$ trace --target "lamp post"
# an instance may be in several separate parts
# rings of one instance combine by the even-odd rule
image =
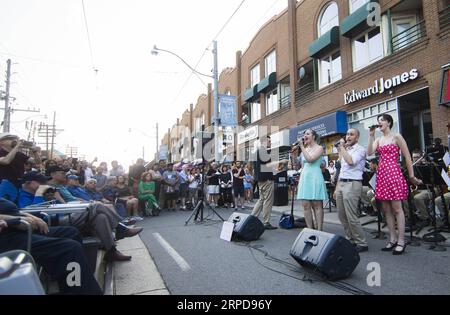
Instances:
[[[150,54],[157,56],[160,51],[168,53],[176,57],[184,63],[190,70],[199,75],[207,77],[212,78],[214,82],[214,112],[213,117],[214,133],[215,161],[220,163],[220,152],[219,148],[221,147],[221,142],[218,136],[219,129],[220,127],[219,108],[218,80],[218,56],[217,41],[213,41],[213,48],[214,64],[213,75],[209,75],[201,73],[196,70],[191,66],[182,58],[177,54],[170,51],[159,48],[155,45],[152,50]]]

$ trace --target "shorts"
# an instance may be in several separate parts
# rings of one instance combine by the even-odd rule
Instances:
[[[244,186],[242,185],[238,185],[240,186],[234,186],[233,189],[235,198],[239,196],[244,197],[245,193],[244,195]]]
[[[212,195],[216,195],[220,194],[220,186],[218,185],[208,185],[207,192],[208,194]]]
[[[180,198],[187,198],[188,194],[188,184],[186,183],[182,183],[184,184],[180,184],[179,187]]]

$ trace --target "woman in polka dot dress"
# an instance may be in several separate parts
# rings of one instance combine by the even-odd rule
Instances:
[[[417,179],[414,175],[411,156],[404,138],[399,134],[394,134],[391,130],[393,126],[393,117],[387,114],[378,116],[378,127],[384,136],[374,140],[375,128],[370,129],[368,149],[368,155],[378,152],[380,159],[377,175],[376,186],[376,199],[381,201],[382,208],[385,214],[390,236],[390,242],[381,250],[386,251],[393,251],[393,255],[399,255],[403,253],[406,247],[404,236],[405,232],[405,218],[401,201],[408,199],[408,189],[406,181],[403,175],[398,162],[400,151],[404,158],[409,176],[410,182],[415,185],[421,184],[421,181]],[[395,218],[397,222],[398,234],[395,228]]]

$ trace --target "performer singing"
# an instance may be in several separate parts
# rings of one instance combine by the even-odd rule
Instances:
[[[349,129],[345,139],[342,139],[338,148],[339,154],[339,159],[341,163],[341,169],[336,190],[336,200],[339,218],[344,228],[347,239],[354,243],[357,251],[362,252],[368,251],[368,246],[365,235],[358,216],[358,204],[362,191],[362,185],[363,173],[365,168],[366,154],[365,148],[358,144],[360,133],[357,129]]]
[[[304,211],[305,220],[308,228],[323,231],[323,225],[324,216],[323,207],[323,201],[328,199],[326,187],[320,167],[322,161],[323,147],[319,145],[320,137],[315,131],[310,129],[305,131],[302,141],[300,141],[299,146],[303,159],[303,167],[299,182],[297,194],[297,199],[302,200],[302,204]],[[314,222],[312,209],[314,212],[315,222]]]
[[[411,156],[404,138],[399,134],[394,134],[391,130],[393,126],[393,117],[387,114],[378,115],[378,126],[374,126],[370,128],[368,148],[368,155],[372,155],[374,152],[378,151],[380,159],[377,175],[376,186],[376,199],[381,201],[381,206],[385,214],[390,236],[390,242],[381,251],[393,251],[393,255],[399,255],[404,253],[406,246],[404,237],[405,231],[405,216],[402,207],[401,201],[408,199],[408,189],[406,181],[398,164],[399,153],[401,152],[405,160],[410,182],[415,185],[420,185],[421,181],[417,179],[414,175]],[[377,127],[378,127],[384,136],[375,140],[375,131]],[[396,219],[398,232],[396,232],[394,218]]]

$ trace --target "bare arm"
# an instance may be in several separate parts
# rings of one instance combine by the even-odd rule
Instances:
[[[367,155],[370,156],[374,154],[377,151],[379,143],[379,139],[376,139],[375,141],[375,128],[371,129],[370,128],[369,136],[368,147],[367,151]]]
[[[323,155],[323,147],[321,146],[319,146],[315,149],[310,152],[307,152],[304,148],[302,143],[301,145],[303,155],[307,162],[312,163],[318,159]]]
[[[12,162],[16,155],[16,154],[20,148],[22,142],[19,142],[6,156],[2,157],[0,157],[0,165],[8,165]]]
[[[401,134],[396,134],[394,137],[395,140],[397,145],[400,149],[402,154],[405,159],[405,162],[407,169],[410,182],[417,185],[421,183],[414,175],[412,160],[410,153],[405,140],[404,139]]]

